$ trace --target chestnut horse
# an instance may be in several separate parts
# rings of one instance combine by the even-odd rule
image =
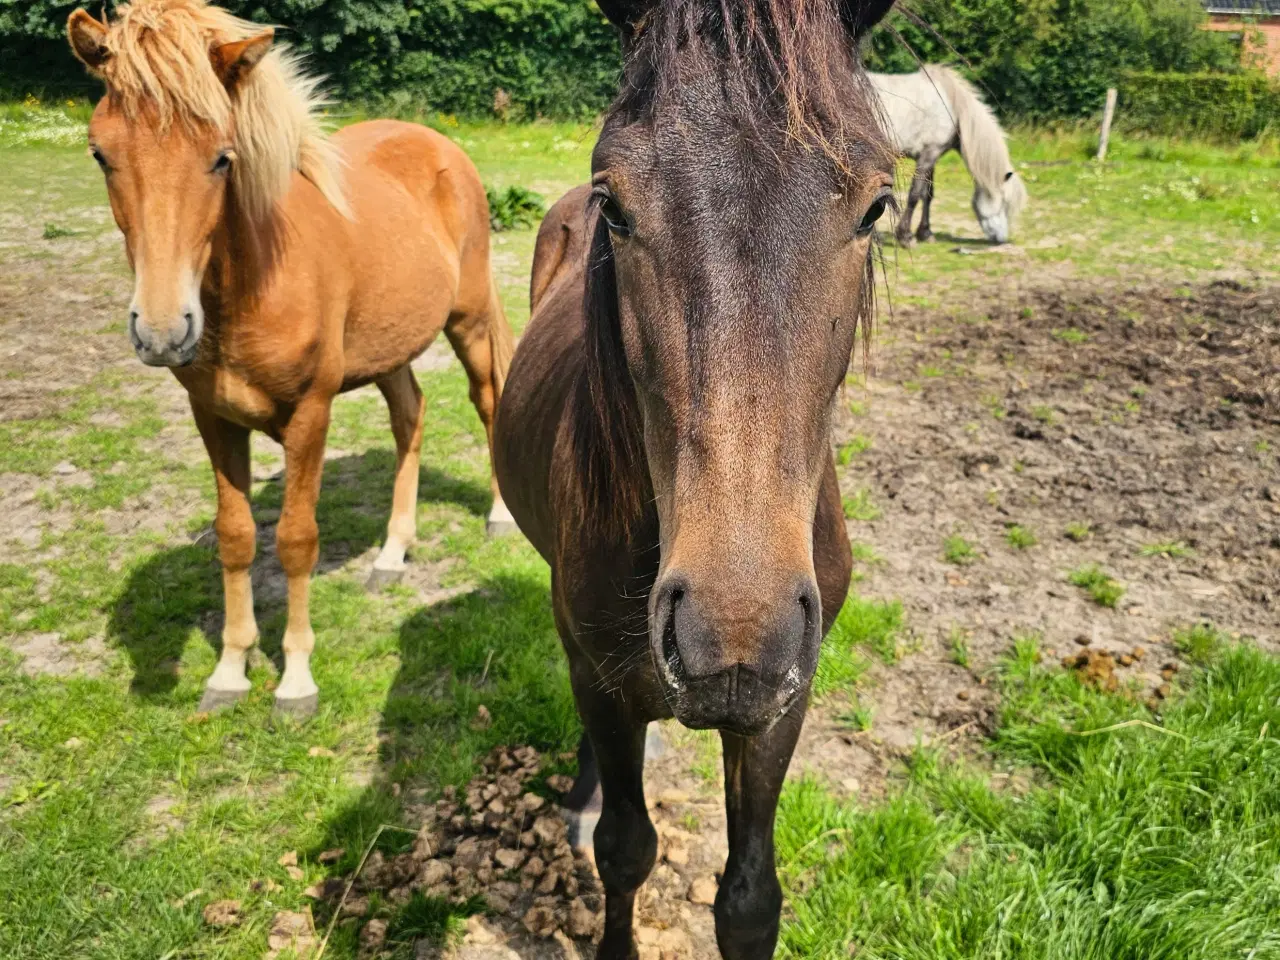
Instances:
[[[722,731],[730,852],[714,908],[719,951],[730,960],[762,960],[774,954],[782,902],[774,865],[773,824],[779,792],[800,731],[821,642],[849,590],[851,558],[830,444],[831,415],[859,329],[870,329],[874,226],[892,199],[894,152],[876,120],[876,100],[858,60],[857,41],[890,8],[892,0],[602,0],[601,7],[622,32],[625,57],[622,91],[607,113],[592,161],[592,183],[559,201],[539,231],[531,289],[533,316],[516,354],[497,418],[494,452],[499,483],[517,523],[552,567],[552,603],[585,733],[572,804],[586,810],[600,804],[593,848],[607,898],[600,960],[635,958],[632,930],[634,895],[654,864],[657,838],[646,809],[642,778],[647,724],[673,715],[686,726]]]
[[[110,202],[137,279],[127,329],[141,361],[170,368],[184,387],[214,470],[218,497],[216,524],[226,600],[221,658],[205,689],[201,710],[230,703],[247,693],[246,655],[258,638],[250,576],[256,532],[250,508],[250,431],[259,430],[283,444],[286,468],[276,547],[289,586],[283,674],[274,697],[278,709],[302,715],[315,710],[318,692],[308,665],[315,640],[309,614],[309,580],[318,556],[317,503],[332,401],[337,393],[375,383],[388,404],[398,458],[387,541],[374,563],[373,585],[399,576],[414,535],[424,401],[410,364],[443,329],[469,375],[472,399],[492,442],[493,417],[514,346],[490,275],[488,214],[484,190],[473,164],[448,139],[420,126],[380,120],[348,127],[329,140],[319,128],[316,85],[284,50],[273,48],[273,32],[197,0],[137,0],[108,23],[77,9],[67,24],[72,50],[107,87],[89,125],[90,152],[104,172]],[[495,484],[491,527],[511,523]]]

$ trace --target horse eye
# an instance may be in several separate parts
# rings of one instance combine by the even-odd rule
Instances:
[[[600,214],[611,232],[621,237],[627,237],[631,235],[633,230],[629,220],[615,199],[609,194],[602,191],[596,194],[600,199]]]
[[[218,174],[226,172],[230,168],[233,157],[231,151],[223,151],[216,159],[212,168],[212,173]]]
[[[890,202],[889,197],[882,195],[876,199],[866,213],[857,231],[858,237],[869,235],[885,212]]]
[[[104,172],[110,170],[105,157],[99,148],[93,145],[90,149],[90,154],[95,161]]]

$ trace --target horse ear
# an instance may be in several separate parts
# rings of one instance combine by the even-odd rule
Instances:
[[[274,28],[268,28],[262,32],[246,39],[222,44],[212,49],[210,55],[214,70],[228,91],[234,91],[237,86],[266,55],[272,46],[274,38]]]
[[[78,8],[70,15],[67,22],[67,34],[70,45],[76,57],[93,73],[100,74],[101,68],[111,56],[105,45],[107,30],[105,23],[98,21],[82,8]]]
[[[605,16],[622,32],[624,40],[628,42],[634,37],[637,27],[654,4],[656,0],[597,0],[598,5]]]
[[[847,27],[856,40],[860,38],[872,29],[887,15],[894,4],[894,0],[840,0],[841,13]]]

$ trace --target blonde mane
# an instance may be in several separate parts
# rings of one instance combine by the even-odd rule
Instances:
[[[337,210],[348,218],[352,216],[342,185],[342,154],[326,135],[316,114],[327,102],[319,90],[320,79],[304,74],[299,59],[286,48],[278,45],[229,93],[212,66],[211,52],[219,46],[262,34],[268,27],[246,21],[201,0],[140,0],[118,7],[102,44],[109,55],[96,71],[107,85],[109,97],[130,117],[152,110],[163,128],[176,121],[191,126],[205,124],[232,130],[236,161],[231,170],[236,197],[245,214],[255,221],[268,218],[288,190],[295,170],[311,181]]]
[[[959,130],[960,149],[971,176],[993,197],[1003,196],[1010,219],[1016,219],[1026,200],[1026,189],[1014,171],[1004,132],[991,109],[982,99],[975,87],[953,69],[939,64],[923,67],[922,72],[944,92]]]

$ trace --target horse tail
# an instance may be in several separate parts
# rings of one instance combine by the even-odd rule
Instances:
[[[491,305],[488,316],[488,333],[491,355],[491,376],[495,397],[499,397],[502,393],[515,350],[514,335],[503,310],[496,285],[491,285]]]
[[[961,155],[973,179],[992,196],[1003,196],[1010,220],[1016,219],[1027,198],[1025,186],[1014,170],[1004,133],[990,107],[983,101],[975,88],[954,70],[945,66],[927,66],[924,71],[946,98],[958,128]]]

